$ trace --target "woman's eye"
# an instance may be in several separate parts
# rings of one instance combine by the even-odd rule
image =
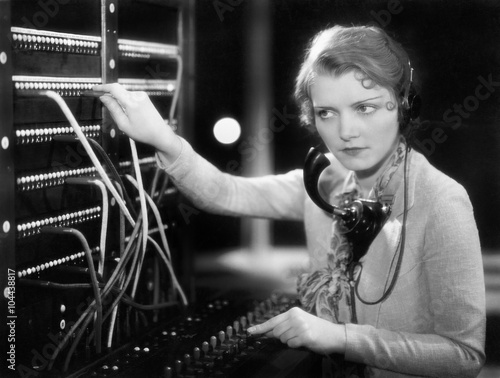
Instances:
[[[334,115],[333,111],[329,110],[326,110],[322,109],[317,111],[317,116],[321,118],[321,119],[325,119],[330,118]]]
[[[361,105],[357,108],[358,112],[359,112],[363,114],[369,114],[375,111],[377,109],[373,106],[369,105]]]

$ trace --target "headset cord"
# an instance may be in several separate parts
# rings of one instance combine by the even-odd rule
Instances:
[[[359,283],[363,267],[360,265],[361,270],[354,284],[354,288],[351,284],[351,294],[355,292],[356,297],[365,305],[375,305],[380,303],[390,296],[396,284],[398,279],[404,253],[405,245],[406,232],[408,197],[407,178],[408,172],[407,174],[408,165],[407,161],[411,148],[408,146],[405,155],[403,181],[404,187],[403,199],[404,203],[403,221],[400,246],[400,251],[394,273],[389,287],[377,301],[367,301],[360,297],[359,290]],[[353,319],[357,321],[355,309],[355,297],[351,295],[351,306],[353,314],[352,315]],[[353,282],[354,268],[356,264],[353,263],[349,271],[351,283]]]

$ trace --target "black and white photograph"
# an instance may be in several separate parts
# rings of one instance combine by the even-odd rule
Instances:
[[[500,378],[500,3],[496,0],[0,0],[0,276],[3,356],[0,365],[0,378],[81,378],[210,378]]]

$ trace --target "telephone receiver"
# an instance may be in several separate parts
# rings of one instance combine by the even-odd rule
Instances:
[[[375,238],[390,214],[390,208],[377,201],[362,199],[356,199],[342,208],[330,204],[319,194],[318,184],[321,173],[330,165],[329,159],[317,149],[313,147],[309,151],[306,157],[303,173],[303,177],[306,191],[309,196],[314,203],[323,210],[340,218],[346,230],[345,235],[352,244],[353,248],[353,261],[357,262],[367,251],[370,245]]]

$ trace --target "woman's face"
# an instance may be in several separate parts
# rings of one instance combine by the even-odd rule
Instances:
[[[392,94],[388,89],[376,85],[371,88],[365,88],[362,84],[362,75],[356,71],[351,71],[339,76],[321,75],[316,77],[310,88],[310,94],[314,110],[315,124],[320,135],[328,148],[334,155],[347,169],[356,171],[360,175],[367,176],[378,175],[379,170],[398,145],[400,135],[398,120],[397,102]]]

